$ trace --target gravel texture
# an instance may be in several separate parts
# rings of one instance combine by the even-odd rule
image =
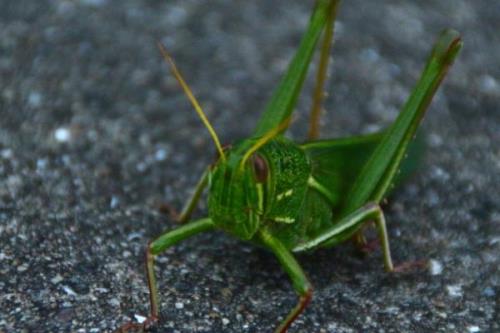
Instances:
[[[164,202],[180,207],[214,153],[213,144],[161,59],[155,42],[162,41],[173,55],[224,142],[247,136],[295,49],[308,18],[311,5],[310,1],[210,1],[2,0],[0,6],[0,332],[107,332],[149,310],[142,255],[147,241],[176,224],[157,208]],[[429,268],[401,274],[385,274],[379,249],[363,259],[349,244],[299,257],[315,288],[314,299],[290,332],[500,332],[500,34],[500,4],[497,0],[375,1],[349,0],[341,4],[331,81],[322,130],[325,138],[374,131],[390,123],[413,86],[437,33],[447,26],[463,32],[465,48],[433,102],[424,124],[429,149],[420,171],[399,190],[386,208],[395,262],[430,259]],[[157,265],[163,319],[157,332],[269,332],[297,301],[286,276],[269,253],[217,232],[196,237],[168,250]],[[304,137],[310,93],[301,99],[291,135],[299,140]],[[207,210],[203,203],[197,213],[201,217]],[[306,91],[310,91],[312,79],[307,80]]]

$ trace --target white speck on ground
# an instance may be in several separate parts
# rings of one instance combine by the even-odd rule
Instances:
[[[105,5],[107,2],[107,0],[80,0],[80,2],[84,5],[90,6],[93,7],[99,7]]]
[[[468,330],[471,333],[475,333],[480,332],[480,328],[477,326],[470,326],[469,325]]]
[[[41,104],[43,100],[43,99],[42,95],[38,92],[31,92],[28,97],[28,104],[32,107],[39,107]]]
[[[141,232],[133,232],[129,234],[128,233],[127,240],[128,241],[132,241],[136,239],[141,239],[139,238],[143,237],[143,233]]]
[[[432,168],[432,172],[431,175],[434,179],[442,181],[448,181],[450,177],[450,174],[442,168],[436,166]]]
[[[442,264],[438,261],[434,259],[431,259],[429,262],[429,266],[430,274],[433,275],[439,275],[443,272],[443,268]]]
[[[0,156],[1,154],[2,158],[7,159],[11,159],[13,157],[13,153],[12,149],[6,148],[7,149],[2,149],[0,152]]]
[[[364,48],[360,53],[359,57],[362,62],[374,63],[378,61],[380,57],[379,53],[374,49],[372,48]]]
[[[460,285],[447,285],[446,288],[449,296],[455,298],[462,297],[463,295],[462,286]]]
[[[500,92],[500,86],[495,78],[487,74],[482,76],[481,75],[479,82],[479,87],[481,91],[482,92],[488,94],[499,94]]]
[[[120,202],[120,199],[116,196],[112,196],[111,199],[110,204],[110,208],[114,209],[118,207]]]
[[[53,277],[50,281],[52,282],[50,283],[57,284],[63,280],[63,277],[59,274],[57,274],[57,275]]]
[[[108,300],[108,303],[113,306],[115,307],[119,307],[121,303],[120,302],[117,298],[112,298]]]
[[[61,128],[57,128],[54,132],[54,138],[59,142],[63,142],[61,143],[67,142],[71,140],[71,132],[68,128],[60,127]]]
[[[36,163],[37,171],[37,172],[41,172],[47,168],[48,163],[47,159],[41,158],[43,159],[38,159]]]
[[[25,272],[27,269],[28,271],[29,265],[25,263],[17,267],[17,271],[20,272]]]
[[[78,294],[72,289],[68,286],[64,285],[62,287],[63,289],[68,295],[73,296],[77,296]]]
[[[146,321],[147,317],[145,317],[141,315],[135,314],[134,316],[137,322],[141,324]]]
[[[384,313],[386,313],[394,315],[398,313],[399,312],[399,308],[395,306],[390,306],[386,308],[385,307]]]
[[[438,147],[442,146],[443,142],[443,139],[439,134],[435,133],[430,133],[427,139],[428,144],[433,147]]]
[[[167,151],[164,149],[158,149],[155,153],[155,157],[156,161],[164,161],[167,157]]]
[[[489,245],[494,245],[498,243],[500,243],[500,237],[494,237],[489,241]]]

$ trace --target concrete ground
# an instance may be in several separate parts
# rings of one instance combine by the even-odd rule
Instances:
[[[295,49],[307,21],[311,6],[310,1],[215,1],[5,0],[0,2],[0,332],[107,332],[148,312],[148,296],[143,267],[143,252],[147,241],[176,225],[159,207],[165,202],[181,208],[205,166],[212,161],[215,150],[208,134],[176,84],[156,46],[158,40],[166,45],[225,143],[250,135],[259,115]],[[500,332],[500,34],[500,4],[497,0],[376,1],[344,0],[339,15],[329,91],[322,131],[324,138],[376,131],[393,120],[417,78],[436,35],[447,26],[461,31],[466,46],[434,100],[424,123],[428,145],[426,157],[418,173],[395,194],[386,209],[394,260],[398,263],[428,258],[430,268],[390,275],[383,271],[380,249],[363,259],[348,245],[298,256],[315,287],[314,299],[290,332]],[[287,278],[271,254],[216,231],[188,240],[166,252],[157,265],[162,311],[159,332],[269,332],[297,301]],[[312,77],[307,82],[291,135],[299,141],[305,135]],[[196,216],[207,214],[204,202]]]

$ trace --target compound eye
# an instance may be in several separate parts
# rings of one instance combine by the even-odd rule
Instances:
[[[268,166],[266,160],[259,155],[255,154],[254,155],[252,159],[253,167],[256,180],[259,183],[263,183],[267,180],[268,174]]]

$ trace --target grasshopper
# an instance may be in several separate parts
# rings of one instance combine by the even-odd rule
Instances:
[[[216,229],[220,229],[240,239],[264,247],[274,254],[290,278],[299,298],[297,304],[275,329],[276,333],[286,332],[292,323],[301,313],[312,298],[312,286],[295,257],[295,253],[333,246],[351,239],[363,243],[363,226],[372,223],[376,226],[383,253],[385,269],[390,272],[396,270],[392,262],[384,213],[380,205],[394,184],[408,173],[412,159],[403,159],[407,151],[411,154],[411,142],[433,96],[462,46],[459,34],[453,30],[446,30],[442,32],[411,95],[394,122],[385,130],[379,133],[338,139],[318,140],[320,111],[338,0],[318,0],[298,49],[278,87],[272,96],[252,135],[232,146],[223,148],[214,130],[173,61],[160,44],[160,49],[171,70],[212,137],[218,153],[218,160],[207,168],[178,218],[183,225],[160,236],[148,244],[146,252],[147,277],[150,295],[150,316],[141,324],[125,324],[118,331],[146,330],[159,320],[158,292],[154,269],[154,258],[169,247],[194,235]],[[308,142],[298,144],[284,137],[316,46],[323,35],[310,124]],[[192,213],[203,192],[208,186],[208,217],[189,222]]]

